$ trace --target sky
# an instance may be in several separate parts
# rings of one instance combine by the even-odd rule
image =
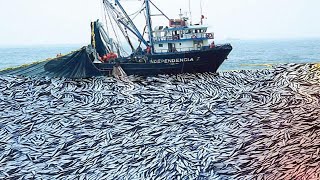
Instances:
[[[320,38],[320,25],[319,21],[320,17],[320,0],[210,0],[194,0],[190,0],[191,4],[192,18],[194,23],[199,22],[201,15],[201,5],[202,7],[202,13],[206,18],[205,23],[210,26],[210,31],[214,32],[217,39],[275,39]],[[51,44],[88,44],[90,41],[90,22],[97,19],[103,19],[104,15],[102,9],[101,0],[0,0],[0,20],[1,24],[0,33],[0,45],[28,45]],[[183,13],[189,11],[189,7],[188,0],[153,0],[153,2],[171,18],[177,18],[181,7]],[[141,1],[137,0],[121,0],[130,13],[138,10],[141,5]],[[168,25],[167,19],[159,17],[153,20],[153,25]],[[138,17],[135,21],[141,27],[144,22],[142,18]]]

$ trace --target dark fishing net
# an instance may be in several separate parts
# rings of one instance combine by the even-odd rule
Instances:
[[[102,56],[108,53],[107,50],[107,48],[104,43],[101,37],[101,33],[99,28],[98,27],[98,21],[96,21],[91,24],[91,28],[93,32],[92,33],[91,40],[91,44],[94,45],[95,48],[97,52],[100,56]]]
[[[89,47],[84,47],[79,50],[71,53],[65,56],[60,57],[50,60],[34,63],[29,65],[25,65],[15,68],[8,69],[0,71],[0,75],[30,76],[53,77],[79,78],[86,78],[96,76],[102,76],[101,72],[96,68],[92,62],[94,59],[93,53]]]

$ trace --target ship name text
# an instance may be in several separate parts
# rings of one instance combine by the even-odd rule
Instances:
[[[155,59],[157,60],[152,59],[151,58],[150,63],[174,63],[189,62],[194,62],[195,60],[194,58],[177,58],[175,59]],[[197,62],[200,58],[199,56],[196,60],[197,60]]]

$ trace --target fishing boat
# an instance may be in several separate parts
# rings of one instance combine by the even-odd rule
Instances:
[[[109,0],[103,0],[104,9],[109,18],[107,22],[116,22],[108,25],[116,25],[126,40],[131,49],[131,54],[126,56],[122,54],[123,48],[120,44],[110,37],[110,33],[106,31],[101,22],[97,21],[91,24],[92,31],[91,44],[96,50],[99,61],[95,60],[94,65],[105,75],[111,75],[115,67],[121,67],[126,74],[131,75],[148,75],[167,74],[190,73],[215,72],[228,56],[232,49],[231,44],[217,45],[213,44],[214,33],[208,31],[208,26],[203,25],[204,16],[201,14],[201,23],[197,24],[191,24],[189,18],[183,15],[180,10],[179,19],[171,19],[150,0],[143,0],[143,4],[141,9],[138,13],[144,12],[146,20],[146,25],[143,31],[139,31],[137,27],[122,5],[119,0],[112,2]],[[156,15],[151,13],[151,6],[167,19],[168,25],[157,26],[153,27],[152,22],[152,17]],[[134,47],[130,35],[134,35],[139,42],[138,47]],[[147,38],[144,37],[147,33]]]
[[[0,71],[0,75],[44,76],[51,77],[82,78],[86,78],[96,76],[105,76],[112,75],[116,76],[129,75],[134,75],[151,76],[161,74],[195,73],[212,72],[216,72],[232,50],[231,44],[217,45],[214,44],[214,33],[208,31],[208,26],[203,24],[204,17],[202,14],[200,23],[194,25],[189,18],[183,15],[180,10],[179,18],[173,19],[164,14],[162,10],[156,6],[152,0],[142,0],[142,7],[135,13],[129,15],[119,0],[102,0],[105,16],[105,23],[98,20],[91,23],[91,44],[69,54],[52,59],[21,66],[16,68],[11,68]],[[153,26],[151,18],[157,15],[161,15],[167,19],[168,24],[160,26]],[[141,32],[131,17],[135,17],[140,14],[144,14],[146,22]],[[128,45],[127,50],[123,44],[125,41]],[[158,12],[151,12],[151,8],[153,10]]]

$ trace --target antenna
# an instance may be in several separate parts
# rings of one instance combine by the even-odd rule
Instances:
[[[201,25],[203,25],[203,21],[204,17],[203,13],[202,0],[200,0],[200,6],[201,20]]]
[[[192,25],[192,18],[191,5],[191,0],[189,0],[189,7],[190,21],[190,25]]]
[[[200,11],[201,15],[203,15],[203,11],[202,0],[200,0]]]

